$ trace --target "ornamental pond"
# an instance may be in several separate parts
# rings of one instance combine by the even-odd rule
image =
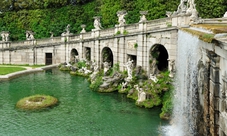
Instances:
[[[168,121],[164,121],[159,118],[160,108],[147,109],[138,107],[134,104],[135,102],[127,98],[126,95],[117,93],[99,93],[91,91],[89,87],[89,83],[84,77],[72,76],[67,72],[63,72],[56,69],[52,69],[44,72],[25,75],[8,81],[0,82],[0,127],[0,135],[15,136],[38,136],[42,135],[47,136],[91,136],[139,136],[164,136],[163,128],[168,125]],[[60,101],[59,105],[51,109],[47,109],[43,111],[32,112],[30,111],[22,111],[15,108],[15,105],[19,99],[36,94],[43,94],[55,96]]]

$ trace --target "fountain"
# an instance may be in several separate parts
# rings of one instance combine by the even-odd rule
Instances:
[[[176,65],[177,69],[175,77],[175,85],[174,105],[173,118],[171,122],[171,126],[167,128],[167,136],[182,136],[197,135],[197,124],[196,126],[197,113],[198,95],[197,83],[198,67],[197,69],[198,62],[198,58],[200,58],[198,45],[195,43],[199,43],[197,38],[189,35],[184,33],[185,32],[180,31],[178,35],[179,36],[178,43],[178,56],[176,61]],[[191,39],[189,43],[185,43],[186,39]],[[195,44],[190,44],[193,43]]]

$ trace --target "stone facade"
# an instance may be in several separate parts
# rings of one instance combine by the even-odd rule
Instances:
[[[15,42],[5,41],[0,42],[0,64],[20,64],[39,65],[43,65],[47,64],[47,57],[49,53],[52,63],[50,64],[58,64],[64,62],[69,62],[71,57],[70,55],[72,50],[75,49],[78,53],[80,59],[85,59],[86,49],[90,50],[90,56],[91,61],[96,61],[101,68],[103,59],[101,54],[104,48],[110,48],[113,54],[113,64],[119,63],[121,67],[119,68],[122,70],[124,69],[123,64],[125,64],[130,56],[136,58],[135,64],[142,66],[143,69],[149,72],[149,54],[150,50],[153,46],[158,44],[163,45],[166,49],[168,53],[169,59],[176,59],[177,38],[177,34],[178,30],[176,26],[172,26],[177,18],[178,22],[182,17],[173,17],[175,18],[166,18],[157,20],[147,21],[144,20],[137,24],[127,25],[126,24],[119,26],[118,24],[115,28],[105,29],[103,30],[99,29],[89,32],[84,31],[78,35],[69,34],[65,34],[60,37],[51,37],[48,39],[30,39],[26,41],[19,42]],[[144,15],[143,19],[145,18],[145,13],[142,14]],[[69,27],[67,29],[69,32]]]

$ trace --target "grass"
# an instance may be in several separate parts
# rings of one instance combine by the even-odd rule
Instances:
[[[45,65],[25,65],[27,64],[23,65],[18,65],[4,64],[5,65],[0,65],[0,75],[4,75],[15,72],[26,70],[26,67],[31,67],[32,69],[35,68],[41,67]]]
[[[8,66],[1,67],[0,65],[0,75],[4,75],[15,72],[20,71],[26,70],[26,68],[20,67],[6,67]]]
[[[32,96],[26,97],[18,101],[16,105],[17,108],[25,110],[35,110],[44,109],[48,107],[51,107],[57,104],[58,102],[57,98],[47,95],[42,95],[36,94],[38,95],[34,95]]]

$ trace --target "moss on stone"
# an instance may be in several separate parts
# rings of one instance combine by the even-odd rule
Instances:
[[[211,43],[214,38],[214,35],[216,34],[210,34],[203,32],[195,30],[194,30],[187,28],[182,28],[180,29],[186,32],[191,33],[191,34],[199,37],[199,39],[205,42]]]
[[[47,95],[41,95],[37,94],[39,95],[35,95],[23,98],[17,102],[16,107],[20,109],[27,110],[35,110],[44,109],[50,107],[51,107],[57,104],[58,102],[57,98]]]
[[[214,34],[223,33],[227,33],[227,25],[225,24],[199,24],[195,25],[191,25],[194,27],[201,28],[212,31]]]

